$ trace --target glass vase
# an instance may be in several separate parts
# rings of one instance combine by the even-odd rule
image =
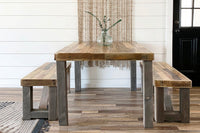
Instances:
[[[97,39],[98,44],[102,45],[107,46],[111,45],[113,43],[113,39],[112,38],[106,31],[102,31],[98,38]]]

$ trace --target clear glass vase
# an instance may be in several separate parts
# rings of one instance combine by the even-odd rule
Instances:
[[[98,44],[102,45],[107,46],[111,45],[113,43],[113,39],[112,38],[106,31],[102,31],[98,38],[97,39]]]

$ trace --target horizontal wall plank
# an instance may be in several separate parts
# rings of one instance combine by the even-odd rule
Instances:
[[[0,41],[78,41],[78,32],[77,30],[73,30],[57,29],[0,29]]]
[[[0,54],[53,54],[57,52],[59,50],[68,45],[72,43],[73,42],[0,42]],[[15,48],[10,48],[13,46],[15,46]]]
[[[133,40],[138,42],[143,41],[164,41],[165,39],[165,29],[137,29],[133,30]]]
[[[35,15],[66,15],[70,16],[77,15],[77,3],[51,3],[45,2],[47,3],[1,3],[0,6],[0,15]]]
[[[144,4],[149,3],[166,3],[168,1],[164,0],[147,0],[149,1],[145,0],[133,0],[133,3],[139,4],[143,4],[146,3]]]
[[[133,10],[133,15],[136,16],[165,16],[166,14],[166,9],[165,11],[166,7],[166,4],[164,3],[152,3],[146,4],[142,3],[144,4],[138,4],[134,5]]]
[[[71,29],[78,30],[78,20],[77,16],[0,16],[0,29],[21,29],[19,28],[24,29],[49,29],[56,28]],[[140,16],[135,16],[133,20],[133,29],[147,29],[152,28],[161,29],[165,28],[165,17],[159,16],[146,16],[148,17]]]
[[[59,2],[64,3],[62,2],[66,3],[64,2],[71,3],[75,3],[78,1],[76,0],[0,0],[1,3],[6,3],[4,2],[9,3],[17,3],[15,2],[20,3],[25,3],[23,2],[29,3],[27,2],[34,3],[41,3],[46,2],[51,3],[49,2],[54,2],[58,3]],[[138,3],[136,4],[143,3],[166,3],[166,0],[147,0],[149,1],[145,0],[133,0],[133,3]]]
[[[78,41],[78,31],[76,30],[55,29],[54,29],[0,29],[0,37],[1,35],[0,41],[41,41]],[[165,29],[135,29],[133,32],[133,40],[136,41],[161,41],[165,40]]]
[[[0,15],[44,15],[56,15],[61,16],[59,15],[68,16],[77,16],[77,3],[51,3],[46,2],[48,3],[1,3],[0,6]],[[142,15],[149,16],[147,15],[153,16],[160,15],[165,16],[165,11],[166,3],[151,3],[147,4],[134,4],[133,7],[133,14],[134,16],[138,16]]]
[[[54,61],[54,55],[52,54],[0,54],[0,63],[1,61],[0,67],[5,67],[14,66],[18,67],[16,66],[22,66],[26,67],[31,66],[31,67],[35,66],[39,66],[43,64],[45,62],[50,62]]]
[[[10,29],[14,28],[12,29],[19,28],[17,29],[23,28],[21,29],[27,28],[31,29],[32,28],[39,28],[37,29],[44,28],[42,29],[47,28],[45,29],[52,28],[58,28],[73,29],[77,29],[78,25],[78,18],[74,16],[54,16],[0,16],[0,28],[6,29],[6,28]]]
[[[10,3],[25,3],[23,2],[27,3],[31,2],[29,3],[42,3],[40,2],[44,3],[43,2],[47,3],[56,2],[56,3],[60,2],[75,3],[78,1],[76,0],[0,0],[0,2],[5,3],[3,2]]]

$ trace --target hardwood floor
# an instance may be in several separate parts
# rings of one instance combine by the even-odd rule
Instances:
[[[190,105],[191,122],[187,124],[181,123],[158,123],[154,122],[154,129],[144,129],[142,119],[142,93],[138,91],[139,92],[131,92],[130,89],[124,88],[109,88],[107,89],[85,89],[81,92],[75,93],[73,88],[69,97],[69,127],[61,127],[58,125],[58,121],[54,121],[50,122],[51,126],[49,132],[52,133],[108,133],[171,133],[200,133],[200,88],[192,88],[190,96],[191,96]],[[22,102],[22,94],[21,89],[13,89],[15,88],[7,89],[0,89],[0,101],[15,101]],[[172,94],[172,101],[174,109],[177,110],[179,109],[179,93],[178,89],[170,89],[169,93]],[[40,98],[41,93],[41,89],[36,89],[34,98],[38,103]]]

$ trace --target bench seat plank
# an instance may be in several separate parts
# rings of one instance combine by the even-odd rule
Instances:
[[[154,86],[157,87],[165,87],[182,88],[191,88],[192,86],[192,81],[185,76],[174,68],[167,64],[168,63],[162,62],[154,62],[153,65],[153,70]]]
[[[50,62],[43,64],[43,65],[32,72],[26,76],[22,79],[21,80],[21,86],[57,86],[57,80],[56,67],[56,63],[52,62]],[[71,63],[67,63],[67,68],[70,67],[71,67]]]

